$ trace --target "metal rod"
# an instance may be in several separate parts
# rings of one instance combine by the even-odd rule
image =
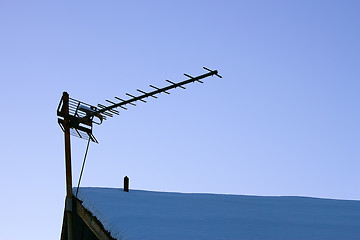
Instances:
[[[79,178],[77,187],[76,194],[75,196],[77,197],[80,184],[83,172],[86,159],[87,155],[90,142],[91,139],[90,136],[89,137],[86,149],[84,158],[82,166],[81,171]]]
[[[142,92],[140,93],[146,94],[146,92],[139,89],[136,90],[140,92]]]
[[[106,107],[95,112],[95,114],[100,113],[102,113],[110,109],[125,105],[134,102],[139,101],[137,100],[144,101],[141,99],[158,94],[162,92],[166,92],[168,90],[187,84],[195,81],[202,82],[198,80],[211,76],[216,75],[218,75],[218,71],[214,69],[214,71],[209,72],[199,76],[190,78],[190,79],[174,84],[171,85],[160,89],[151,85],[150,86],[156,89],[158,89],[157,90],[141,95],[136,97],[127,93],[125,94],[134,98],[127,100],[126,100],[120,103],[119,103]]]
[[[113,109],[109,109],[109,110],[107,110],[101,113],[110,117],[112,117],[114,116],[110,113],[109,112],[111,112],[112,110]],[[98,108],[99,107],[103,109],[107,107],[101,104],[98,104]],[[108,113],[107,111],[108,111],[109,111]]]
[[[161,89],[152,85],[149,85],[149,86],[158,90],[162,90]],[[171,94],[169,92],[163,91],[161,91],[167,94]]]
[[[111,113],[107,112],[111,110],[107,110],[104,112],[101,113],[109,117],[113,117],[113,115]],[[104,106],[104,108],[105,108],[105,107]]]
[[[135,101],[139,100],[145,103],[147,102],[141,98],[145,98],[146,97],[138,98],[140,97],[136,97],[128,93],[125,94],[129,96],[138,99]],[[140,95],[143,96],[148,94],[143,94],[145,95]],[[121,106],[120,104],[119,106]],[[111,107],[110,105],[109,107]]]
[[[146,94],[148,93],[139,89],[136,90],[144,94]],[[152,95],[151,96],[151,97],[156,98],[158,98],[156,96]]]
[[[110,109],[112,110],[107,110],[109,111],[118,115],[119,115],[119,111],[118,111],[114,109]],[[104,100],[112,104],[116,104],[116,103],[109,100]],[[122,106],[118,106],[120,107],[126,110],[128,109]],[[117,112],[112,112],[115,111]]]
[[[116,103],[109,100],[104,100],[112,104],[116,104]]]
[[[77,115],[78,109],[80,105],[80,103],[78,103],[78,104],[75,111],[74,115]]]
[[[195,78],[187,74],[183,74],[186,76],[190,78],[191,79],[195,79]],[[203,83],[203,82],[197,79],[194,81],[197,81],[201,83]]]
[[[108,111],[117,115],[119,115],[119,111],[114,109],[110,109],[112,110],[108,110]],[[117,104],[116,103],[109,100],[104,100],[106,101],[113,104]],[[102,105],[100,106],[107,107],[103,105]]]
[[[210,72],[213,71],[205,67],[202,68]],[[222,78],[222,76],[217,73],[215,75],[219,77],[220,78]]]
[[[165,80],[168,82],[172,84],[177,84],[169,80]],[[179,88],[186,89],[186,88],[182,86],[178,86],[181,87]]]
[[[74,129],[78,135],[76,135],[80,138],[82,138],[82,137],[79,131],[75,128]]]
[[[117,99],[121,101],[126,101],[118,97],[114,97]],[[129,102],[130,105],[136,106],[136,104],[132,103]]]

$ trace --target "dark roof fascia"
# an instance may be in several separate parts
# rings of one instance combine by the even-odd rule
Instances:
[[[110,236],[110,234],[104,227],[102,223],[89,211],[83,207],[82,202],[82,201],[73,196],[72,200],[73,210],[72,214],[75,220],[75,215],[77,215],[77,217],[81,218],[91,232],[95,235],[98,240],[117,240]],[[66,211],[64,211],[64,214],[62,230],[60,239],[63,240],[67,240],[67,226],[66,215]]]
[[[78,215],[86,224],[89,228],[99,239],[100,240],[117,240],[112,237],[111,236],[109,232],[105,230],[103,225],[102,224],[91,212],[84,208],[81,201],[74,196],[74,198],[76,202],[76,211]]]

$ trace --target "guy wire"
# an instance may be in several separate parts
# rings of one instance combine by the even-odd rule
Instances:
[[[77,197],[80,184],[83,172],[86,159],[87,155],[90,142],[90,138],[89,137],[86,149],[84,158],[81,171],[79,178],[77,187],[76,196]]]

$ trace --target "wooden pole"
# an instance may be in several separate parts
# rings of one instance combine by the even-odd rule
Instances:
[[[74,231],[73,218],[72,209],[73,211],[72,202],[72,195],[73,197],[72,188],[72,177],[71,160],[71,156],[70,133],[70,127],[68,123],[69,121],[70,120],[65,117],[64,118],[64,126],[65,148],[65,156],[66,178],[66,212],[67,224],[68,236],[68,240],[74,240]],[[69,95],[66,91],[63,94],[63,106],[62,110],[64,114],[64,116],[68,116],[69,114]]]

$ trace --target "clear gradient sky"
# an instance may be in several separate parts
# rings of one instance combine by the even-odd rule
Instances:
[[[181,74],[201,75],[203,66],[219,70],[222,80],[215,77],[206,79],[204,84],[191,84],[185,90],[177,89],[170,95],[160,95],[158,99],[150,99],[146,104],[140,103],[93,130],[100,143],[90,145],[82,186],[121,187],[124,175],[130,176],[130,188],[164,191],[227,193],[253,195],[288,195],[360,200],[360,125],[359,105],[360,101],[360,1],[111,1],[13,1],[3,0],[0,4],[0,21],[1,139],[1,223],[0,239],[60,239],[65,192],[64,149],[63,135],[57,123],[56,108],[63,91],[68,91],[71,97],[96,105],[116,96],[126,98],[125,92],[136,94],[136,89],[149,90],[149,83],[161,87],[167,85],[165,78],[177,82],[187,79]],[[77,181],[87,141],[72,138],[73,168],[74,184]]]

